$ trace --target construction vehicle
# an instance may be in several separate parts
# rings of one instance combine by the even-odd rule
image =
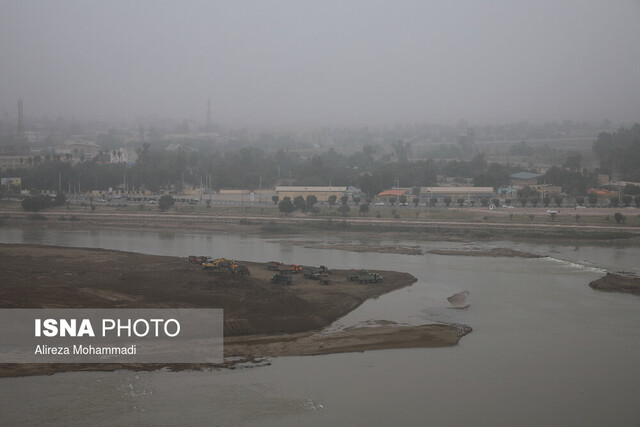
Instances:
[[[375,283],[379,282],[383,280],[382,276],[377,273],[370,272],[364,269],[350,275],[346,277],[350,281],[356,281],[362,284],[371,283]]]
[[[315,280],[320,280],[320,276],[321,272],[318,269],[314,268],[307,268],[309,269],[304,269],[303,274],[304,277],[308,279]]]
[[[234,263],[230,265],[227,269],[230,273],[242,275],[240,276],[250,276],[251,274],[248,267],[242,264],[238,264]]]
[[[282,273],[286,273],[295,274],[299,273],[303,271],[303,269],[301,266],[294,264],[290,265],[286,265],[282,264],[278,267],[278,271]]]
[[[309,279],[316,280],[320,280],[322,274],[323,275],[328,276],[329,271],[327,267],[323,266],[316,268],[313,267],[304,269],[303,272],[304,277]]]
[[[188,259],[190,263],[201,264],[209,259],[211,259],[207,256],[188,256]]]
[[[269,261],[267,267],[268,270],[274,271],[278,271],[280,266],[283,264],[281,262],[273,261]]]
[[[225,270],[234,274],[245,275],[250,275],[250,272],[247,266],[240,264],[236,264],[235,260],[231,260],[225,268]]]
[[[207,270],[210,269],[222,269],[228,267],[228,266],[231,262],[231,261],[224,258],[217,258],[219,259],[211,260],[207,260],[207,262],[202,262],[203,269]]]
[[[328,272],[321,272],[320,275],[320,279],[319,279],[323,285],[327,285],[330,283],[329,276]]]
[[[281,273],[277,273],[270,279],[271,283],[278,284],[287,285],[291,285],[293,281],[293,279],[291,275]]]

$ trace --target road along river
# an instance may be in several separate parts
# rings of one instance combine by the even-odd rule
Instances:
[[[640,391],[640,298],[632,295],[610,294],[593,291],[587,284],[609,271],[625,271],[639,274],[640,247],[632,246],[600,246],[544,245],[503,242],[469,244],[431,242],[363,240],[356,244],[419,245],[422,250],[505,247],[546,255],[535,259],[370,253],[308,248],[290,242],[243,236],[164,232],[141,232],[106,230],[83,231],[1,228],[0,242],[95,247],[163,255],[207,254],[252,261],[278,260],[303,264],[322,264],[334,268],[370,268],[407,271],[419,279],[415,284],[367,302],[328,328],[335,329],[384,321],[411,324],[450,322],[469,324],[473,329],[455,348],[390,350],[320,356],[273,358],[268,366],[206,372],[77,372],[50,376],[0,379],[0,412],[4,423],[48,424],[267,425],[515,425],[636,426],[640,424],[637,396]],[[466,310],[451,309],[447,297],[467,289],[471,306]],[[345,243],[335,236],[324,239],[324,243]]]

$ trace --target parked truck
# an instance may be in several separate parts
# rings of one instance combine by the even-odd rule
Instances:
[[[321,266],[317,268],[312,267],[303,269],[303,273],[304,277],[309,279],[316,280],[321,280],[322,277],[327,277],[329,272],[329,271],[325,266]]]
[[[367,270],[361,270],[357,272],[349,275],[346,278],[350,281],[354,281],[358,282],[362,284],[371,283],[375,283],[379,282],[383,280],[382,276],[377,273],[370,272]]]
[[[282,265],[282,262],[274,261],[269,261],[267,267],[268,270],[274,271],[278,271],[280,266]]]
[[[278,271],[282,273],[296,274],[302,272],[303,268],[300,266],[295,264],[289,265],[280,264],[278,268]]]

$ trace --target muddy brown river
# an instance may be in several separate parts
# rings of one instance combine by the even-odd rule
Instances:
[[[464,244],[431,242],[362,240],[356,244],[421,246],[426,255],[404,255],[307,248],[274,239],[213,234],[116,231],[112,230],[74,231],[1,228],[0,242],[93,247],[175,256],[203,254],[254,261],[280,260],[287,263],[320,264],[335,268],[370,268],[407,271],[419,279],[415,284],[367,302],[329,327],[328,331],[356,325],[373,325],[387,321],[414,325],[439,322],[468,324],[474,329],[453,348],[390,350],[320,356],[275,358],[262,365],[240,369],[199,372],[79,372],[49,376],[0,379],[0,417],[4,425],[270,425],[274,426],[323,425],[384,425],[493,426],[497,425],[640,426],[640,410],[637,404],[640,387],[640,296],[595,292],[587,284],[608,271],[640,274],[640,247],[628,245],[548,245],[501,242]],[[502,247],[545,255],[536,259],[470,257],[428,254],[429,249],[488,249]],[[447,297],[466,290],[470,306],[465,310],[452,309]],[[345,243],[335,236],[320,240],[320,244]]]

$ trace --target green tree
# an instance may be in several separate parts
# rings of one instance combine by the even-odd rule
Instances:
[[[438,202],[438,198],[436,197],[432,197],[430,201],[432,207],[433,206],[437,206]]]
[[[587,197],[589,204],[594,208],[598,201],[598,198],[596,194],[589,194]]]
[[[407,202],[407,196],[405,195],[401,195],[399,198],[399,203],[404,204],[408,203]]]
[[[562,195],[556,195],[553,197],[554,203],[555,203],[557,207],[560,207],[562,205],[564,198]]]
[[[461,207],[464,205],[465,201],[465,199],[463,198],[459,198],[458,197],[457,202],[460,208]]]
[[[418,197],[414,197],[413,200],[414,207],[415,206],[417,207],[419,204],[419,199]]]
[[[521,197],[520,202],[523,208],[526,207],[527,203],[528,203],[528,199],[526,198],[522,198]]]
[[[159,199],[158,206],[159,210],[163,212],[167,210],[171,207],[175,205],[175,199],[170,195],[164,195]]]
[[[66,195],[62,192],[61,192],[57,194],[53,202],[53,205],[56,206],[60,206],[64,205],[67,201]]]
[[[629,207],[630,206],[633,199],[631,195],[623,195],[622,198],[623,204],[625,207]]]
[[[446,207],[449,207],[452,201],[452,198],[447,196],[448,197],[445,197],[443,201],[444,201]]]
[[[337,196],[336,195],[332,195],[328,197],[328,203],[331,205],[329,206],[333,206],[335,205],[337,200]]]
[[[370,207],[368,203],[363,203],[359,205],[359,210],[360,214],[364,214],[366,216],[370,209]]]
[[[52,201],[50,196],[45,195],[39,195],[35,196],[31,196],[23,199],[21,204],[24,211],[37,212],[48,208],[53,205]]]
[[[618,212],[614,214],[614,220],[615,220],[617,224],[624,224],[624,223],[626,219],[624,215]]]
[[[614,207],[618,207],[619,205],[619,198],[616,196],[610,198],[610,202],[613,206]]]
[[[282,201],[280,201],[278,205],[279,211],[287,215],[291,213],[295,210],[295,206],[294,205],[291,201],[290,197],[286,196],[287,197],[284,197]]]
[[[272,200],[274,203],[274,205],[277,205],[279,200],[279,196],[278,195],[274,195],[273,197],[272,195]]]
[[[350,210],[350,207],[345,203],[342,203],[338,209],[338,211],[345,217]]]
[[[585,197],[583,196],[580,196],[576,197],[576,204],[579,205],[584,205],[585,199]]]
[[[318,201],[317,197],[314,195],[308,195],[306,199],[306,208],[310,211],[313,207]]]
[[[304,198],[302,197],[304,196],[296,196],[293,202],[294,205],[296,210],[306,211],[306,203]]]

